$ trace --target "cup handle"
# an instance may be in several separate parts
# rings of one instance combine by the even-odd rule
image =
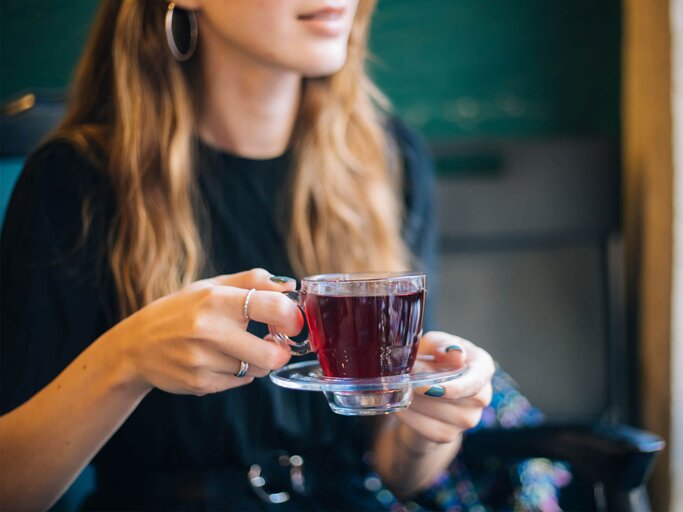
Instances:
[[[277,343],[289,350],[294,355],[301,356],[312,352],[310,341],[310,336],[301,342],[297,342],[286,335],[277,331],[270,325],[268,325],[269,332],[273,336]],[[301,303],[301,292],[297,290],[297,291],[282,292],[298,306],[305,318],[303,307]]]

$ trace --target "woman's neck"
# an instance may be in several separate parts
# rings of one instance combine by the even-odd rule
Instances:
[[[202,95],[198,120],[199,135],[207,144],[245,157],[256,158],[271,158],[280,155],[287,149],[297,114],[301,92],[301,76],[296,73],[270,66],[241,52],[222,39],[209,28],[202,33]]]

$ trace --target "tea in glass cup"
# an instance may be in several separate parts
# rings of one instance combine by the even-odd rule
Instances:
[[[418,272],[386,273],[363,273],[329,274],[306,277],[301,280],[301,290],[286,293],[302,309],[308,325],[309,337],[303,342],[296,342],[281,333],[270,330],[277,341],[288,345],[294,354],[300,355],[314,351],[324,377],[343,379],[358,379],[359,391],[326,392],[332,409],[342,414],[376,414],[395,411],[407,406],[412,398],[412,388],[408,382],[401,386],[401,379],[392,379],[393,386],[387,386],[386,379],[408,374],[415,363],[422,330],[426,292],[426,275]],[[368,391],[368,384],[374,378],[377,382],[377,391]]]

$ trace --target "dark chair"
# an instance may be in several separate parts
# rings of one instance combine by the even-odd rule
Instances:
[[[567,491],[573,495],[560,495],[560,502],[564,510],[634,511],[643,512],[650,510],[646,485],[658,452],[662,450],[664,443],[659,436],[624,425],[611,425],[599,423],[592,425],[554,425],[514,429],[481,430],[467,436],[463,448],[463,459],[471,466],[480,464],[489,457],[495,457],[516,460],[539,457],[569,462],[576,480]]]
[[[575,481],[560,495],[560,504],[568,510],[649,510],[645,485],[658,452],[663,448],[663,441],[655,435],[626,426],[636,422],[636,351],[627,344],[624,334],[618,146],[605,140],[546,139],[444,142],[433,144],[439,175],[441,250],[438,316],[442,327],[472,339],[491,352],[504,369],[516,379],[522,392],[547,415],[547,426],[507,430],[480,430],[467,435],[462,453],[470,466],[495,455],[513,460],[539,456],[569,462]]]

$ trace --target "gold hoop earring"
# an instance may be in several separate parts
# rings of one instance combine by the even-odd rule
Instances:
[[[177,43],[174,35],[173,24],[176,7],[175,2],[170,2],[165,17],[165,32],[168,45],[171,52],[175,59],[181,62],[186,61],[192,57],[196,49],[198,34],[197,19],[194,11],[188,11],[178,8],[178,11],[186,13],[189,26],[189,43],[187,43],[187,48],[185,52],[181,51]]]

